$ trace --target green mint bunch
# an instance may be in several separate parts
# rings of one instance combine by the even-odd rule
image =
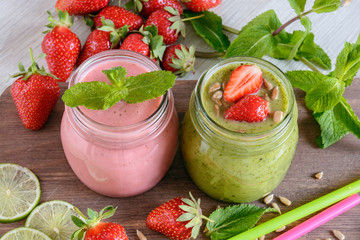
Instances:
[[[70,107],[84,106],[89,109],[98,110],[106,110],[122,100],[128,103],[136,103],[141,102],[161,96],[174,85],[176,77],[177,76],[168,71],[154,71],[145,73],[135,76],[126,77],[127,72],[125,68],[121,67],[115,67],[108,70],[104,70],[102,71],[108,78],[111,84],[99,81],[83,82],[78,83],[66,90],[62,98],[66,105]]]
[[[346,135],[351,132],[360,139],[360,123],[359,119],[355,114],[351,107],[343,96],[346,87],[350,85],[360,68],[360,34],[357,41],[353,44],[346,42],[344,48],[339,54],[336,61],[335,70],[326,75],[317,72],[305,71],[290,71],[286,73],[293,86],[306,92],[305,102],[307,107],[313,111],[313,116],[320,125],[321,135],[315,140],[319,147],[325,148],[338,141]]]
[[[328,70],[331,68],[331,60],[322,48],[314,42],[314,34],[310,32],[311,28],[311,21],[305,16],[313,12],[318,13],[330,12],[337,10],[341,4],[341,0],[315,0],[312,8],[308,11],[304,12],[306,0],[289,0],[290,4],[298,15],[284,24],[282,24],[279,20],[274,10],[270,10],[256,17],[242,28],[238,36],[232,43],[227,50],[225,57],[242,56],[248,56],[261,57],[268,55],[276,59],[295,60],[300,60],[311,67],[314,64]],[[297,30],[292,33],[288,33],[284,29],[296,20],[300,20],[305,30]]]

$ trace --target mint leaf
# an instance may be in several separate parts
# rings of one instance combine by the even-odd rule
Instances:
[[[325,68],[323,69],[330,70],[331,68],[331,60],[327,54],[319,45],[315,44],[314,39],[314,35],[313,33],[309,33],[304,40],[302,45],[300,47],[295,58],[296,59],[298,59],[302,57],[306,59],[320,67]]]
[[[288,34],[288,39],[284,42],[279,42],[276,48],[271,52],[270,56],[279,59],[285,59],[289,60],[294,59],[300,47],[303,43],[309,32],[311,28],[311,22],[308,17],[303,17],[302,19],[301,17],[301,22],[305,28],[306,29],[305,33],[304,31],[294,31],[293,34]]]
[[[117,88],[113,88],[112,90],[105,99],[104,101],[104,105],[103,105],[102,109],[105,110],[111,107],[117,103],[118,102],[124,99],[128,94],[128,89],[124,87],[121,87]]]
[[[273,208],[261,208],[254,205],[246,204],[237,205],[231,206],[225,208],[220,208],[215,211],[208,217],[215,222],[207,222],[206,226],[208,230],[207,235],[210,236],[211,240],[218,240],[227,239],[231,237],[247,230],[253,227],[258,221],[264,213],[271,212],[277,212],[277,210]]]
[[[230,43],[228,38],[222,31],[222,20],[219,16],[212,12],[208,11],[198,13],[192,12],[186,9],[183,14],[186,18],[193,17],[203,14],[206,16],[196,19],[190,21],[193,27],[197,34],[203,38],[212,48],[219,52],[225,51],[229,47]]]
[[[346,86],[347,86],[351,84],[353,79],[357,73],[360,69],[360,43],[351,44],[351,43],[346,42],[344,47],[342,51],[338,55],[335,67],[335,76],[339,79],[346,82]]]
[[[168,89],[172,87],[175,82],[176,76],[168,71],[155,71],[151,72],[145,73],[135,76],[131,76],[126,79],[125,87],[128,89],[128,95],[123,100],[128,103],[133,103],[142,102],[146,100],[155,98],[160,96],[164,94]]]
[[[102,71],[107,77],[112,84],[119,87],[120,86],[124,85],[124,81],[127,73],[126,69],[122,67],[114,67],[108,70],[104,70]]]
[[[334,143],[338,141],[348,134],[349,132],[342,122],[337,119],[339,118],[336,117],[333,109],[320,113],[314,113],[313,116],[320,126],[321,132],[321,134],[316,140],[317,145],[323,149],[328,147]]]
[[[103,82],[93,81],[95,82],[84,82],[78,83],[66,90],[62,97],[62,99],[68,107],[84,106],[89,109],[103,109],[106,100],[113,91],[113,87],[107,83]]]
[[[297,70],[299,71],[290,71],[286,72],[286,75],[294,88],[298,88],[306,92],[309,92],[313,87],[319,83],[326,81],[328,77],[322,74],[317,72],[307,71]]]
[[[345,86],[344,82],[340,81],[336,78],[331,77],[327,77],[326,81],[322,81],[313,86],[310,91],[306,94],[305,101],[307,107],[311,110],[318,112],[323,112],[331,109],[339,102],[341,97],[345,90]]]
[[[246,25],[242,29],[240,33],[236,39],[232,42],[228,49],[226,53],[226,57],[239,56],[248,56],[261,57],[270,53],[277,45],[278,39],[287,38],[285,31],[281,31],[276,37],[271,34],[282,25],[273,9],[259,15],[252,20]]]
[[[350,131],[356,136],[360,139],[360,121],[353,111],[350,105],[349,105],[344,97],[342,97],[340,101],[334,108],[334,113],[338,121],[341,121],[344,125]]]
[[[225,57],[242,56],[251,56],[260,58],[268,54],[275,48],[277,44],[277,40],[275,38],[272,34],[273,31],[265,26],[257,25],[246,29],[246,30],[242,31],[229,47],[226,53]]]
[[[297,15],[300,15],[304,10],[306,2],[306,0],[288,0],[291,6],[295,11]]]
[[[340,7],[341,3],[341,1],[339,0],[315,0],[314,4],[312,8],[312,11],[318,13],[331,12],[336,10]]]

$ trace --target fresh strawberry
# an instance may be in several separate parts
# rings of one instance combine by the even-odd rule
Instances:
[[[95,54],[103,51],[112,49],[117,47],[119,42],[121,38],[127,34],[128,30],[126,26],[115,30],[114,23],[110,20],[104,20],[103,18],[104,25],[101,27],[91,32],[86,41],[84,46],[81,51],[81,52],[77,61],[77,65],[79,65],[87,59]]]
[[[143,41],[144,36],[142,34],[138,33],[134,33],[129,35],[128,35],[123,42],[120,47],[120,49],[128,50],[137,52],[149,57],[150,57],[150,46]]]
[[[11,90],[11,94],[16,106],[19,115],[25,127],[32,130],[39,130],[44,125],[58,98],[60,93],[60,89],[57,81],[54,76],[46,72],[44,68],[39,69],[33,57],[32,50],[30,47],[30,52],[32,64],[26,72],[21,62],[19,65],[19,73],[12,75],[12,77],[20,77],[12,85]]]
[[[185,46],[181,44],[175,44],[177,45],[172,45],[167,47],[164,54],[162,62],[162,65],[163,69],[170,71],[177,75],[184,76],[187,72],[191,71],[195,72],[194,68],[195,58],[194,53],[195,55],[195,50],[194,46],[190,46],[190,50]]]
[[[185,37],[185,25],[181,19],[180,14],[178,10],[170,7],[165,7],[165,9],[160,9],[153,12],[146,21],[144,27],[154,25],[158,28],[158,34],[163,36],[163,40],[166,46],[173,43],[178,39],[179,32],[181,32],[182,36]]]
[[[57,77],[59,81],[66,81],[72,72],[76,63],[81,48],[81,44],[79,39],[69,28],[73,22],[73,18],[70,19],[68,13],[60,11],[59,14],[59,21],[55,21],[50,12],[48,12],[49,16],[50,23],[46,26],[53,30],[48,30],[42,42],[42,50],[46,55],[46,60],[48,65],[49,71]]]
[[[72,216],[72,219],[76,226],[80,228],[72,234],[71,239],[97,240],[128,240],[125,230],[122,226],[116,223],[106,222],[99,222],[102,220],[110,217],[114,215],[116,209],[111,206],[107,206],[98,213],[90,209],[88,211],[89,218],[82,214],[79,209],[75,208],[76,212],[86,221],[84,221],[75,216]],[[84,232],[85,235],[83,239]]]
[[[191,199],[177,197],[163,204],[151,211],[146,220],[146,223],[148,227],[167,236],[168,238],[178,240],[182,240],[189,239],[191,236],[194,240],[198,236],[200,228],[202,224],[202,219],[209,221],[211,221],[203,215],[199,205],[200,203],[200,198],[197,202],[190,193]],[[188,223],[191,221],[191,224]]]
[[[143,23],[143,18],[138,15],[121,7],[117,6],[113,5],[115,6],[110,6],[106,7],[99,12],[93,19],[94,23],[94,27],[99,27],[103,25],[102,20],[101,22],[102,17],[103,17],[110,20],[114,22],[115,26],[115,28],[119,28],[125,26],[123,25],[128,25],[129,30],[138,30],[141,26]]]
[[[109,0],[58,0],[55,6],[57,10],[67,11],[70,15],[84,15],[86,14],[95,12],[107,6],[109,2]]]
[[[220,0],[181,0],[182,3],[191,11],[196,12],[200,12],[205,11],[211,8],[218,6],[222,1]]]
[[[227,84],[224,91],[224,99],[229,102],[235,102],[244,96],[248,94],[254,93],[258,91],[262,84],[262,72],[260,68],[256,65],[241,65],[233,71]]]
[[[167,6],[172,7],[178,10],[180,14],[180,16],[183,12],[183,8],[181,4],[176,0],[134,0],[134,6],[135,6],[137,10],[142,16],[147,17],[153,12],[157,10],[162,9]]]
[[[247,95],[241,99],[236,103],[227,109],[224,113],[224,118],[231,120],[251,122],[259,122],[265,120],[268,115],[269,110],[268,112],[267,102],[259,96],[257,95]]]

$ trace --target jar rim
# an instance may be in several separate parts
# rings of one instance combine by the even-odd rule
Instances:
[[[124,126],[114,126],[100,123],[87,116],[79,107],[70,108],[76,119],[84,126],[90,125],[98,130],[106,132],[130,132],[136,129],[145,129],[150,128],[153,124],[159,120],[168,108],[169,100],[172,95],[171,89],[170,88],[162,97],[161,101],[158,107],[151,115],[144,119],[138,122]],[[115,58],[120,59],[130,59],[134,61],[138,62],[146,67],[151,71],[161,70],[159,66],[150,58],[142,54],[132,51],[120,49],[112,49],[110,50],[104,51],[96,54],[92,56],[85,61],[71,74],[68,87],[69,88],[80,81],[82,75],[86,70],[102,61]]]
[[[220,133],[220,132],[229,137],[232,137],[237,139],[245,139],[252,138],[256,139],[275,134],[285,128],[289,124],[291,120],[291,116],[294,110],[295,96],[290,82],[284,73],[276,66],[270,62],[260,58],[244,56],[239,57],[233,57],[225,59],[217,63],[204,72],[200,77],[196,85],[194,90],[195,98],[195,107],[202,118],[207,124],[207,128],[217,130],[216,132]],[[286,114],[281,122],[264,131],[259,132],[255,133],[245,133],[229,129],[224,127],[211,118],[208,114],[204,106],[202,96],[203,86],[204,88],[205,84],[216,71],[225,66],[234,63],[256,64],[265,69],[271,73],[275,75],[284,86],[286,93],[288,97],[289,101],[287,108]]]

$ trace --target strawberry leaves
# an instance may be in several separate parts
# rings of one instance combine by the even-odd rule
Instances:
[[[115,67],[108,70],[103,71],[106,75],[111,83],[111,85],[104,82],[97,81],[89,82],[84,82],[78,83],[66,90],[62,98],[66,105],[70,107],[84,106],[87,108],[97,110],[101,109],[106,110],[120,101],[123,100],[128,103],[135,103],[140,102],[161,96],[170,88],[173,86],[176,76],[170,72],[166,71],[154,71],[134,76],[126,77],[126,69],[122,67]]]
[[[190,21],[193,27],[197,34],[203,38],[212,48],[219,52],[223,52],[229,47],[230,43],[228,38],[222,31],[222,21],[221,17],[210,11],[206,11],[198,13],[192,12],[186,9],[183,14],[187,18],[191,18],[199,16],[203,14],[205,15],[200,18],[194,19]]]

